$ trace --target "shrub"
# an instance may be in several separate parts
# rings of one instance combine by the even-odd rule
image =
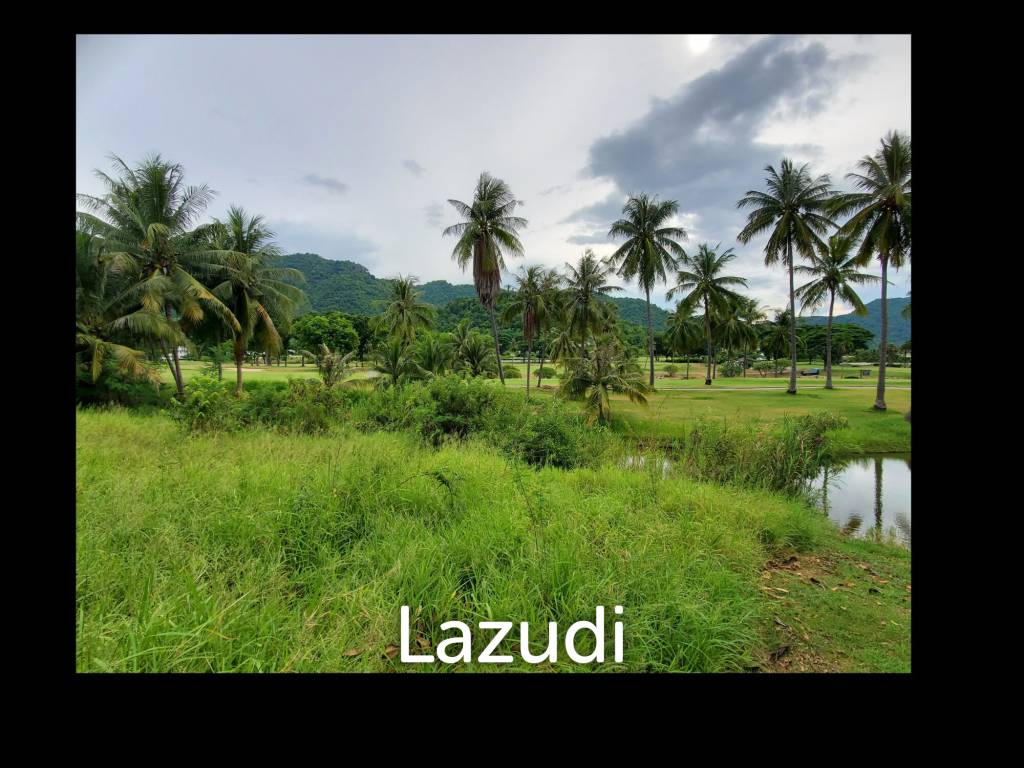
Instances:
[[[535,466],[551,466],[569,469],[587,466],[596,466],[603,457],[611,442],[611,436],[606,427],[588,427],[583,416],[559,400],[549,400],[536,410],[524,409],[523,417],[513,421],[494,419],[494,423],[488,431],[489,442],[501,446],[505,452]]]
[[[556,377],[557,373],[555,369],[547,366],[542,366],[544,367],[539,368],[534,372],[534,376],[538,378],[539,381],[542,378],[552,378]]]
[[[189,382],[184,401],[172,400],[171,416],[192,432],[221,431],[231,431],[242,427],[241,412],[245,395],[241,398],[235,398],[229,385],[210,376],[200,375],[195,377]]]
[[[729,378],[739,376],[742,372],[741,364],[737,361],[729,360],[722,364],[718,368],[718,373],[723,377]]]
[[[512,366],[505,364],[503,367],[503,371],[505,378],[522,378],[523,374],[521,372],[518,367]]]
[[[680,368],[677,364],[669,364],[664,367],[665,373],[670,377],[672,377],[679,372]]]

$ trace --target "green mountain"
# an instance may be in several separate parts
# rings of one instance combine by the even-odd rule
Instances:
[[[907,297],[887,299],[888,311],[888,337],[889,343],[899,346],[911,338],[911,320],[902,317],[901,313],[911,299]],[[847,323],[857,325],[871,331],[875,335],[870,347],[877,347],[881,326],[881,299],[876,299],[865,304],[868,311],[867,316],[860,316],[853,314],[838,315],[833,318],[833,323]],[[801,319],[808,325],[827,325],[827,316],[809,316]]]
[[[315,254],[297,253],[281,256],[279,266],[298,269],[306,276],[304,287],[310,303],[304,311],[323,312],[338,310],[354,314],[373,315],[381,312],[381,304],[375,303],[386,299],[391,281],[375,277],[362,265],[349,261],[325,259]],[[475,298],[475,290],[471,284],[454,285],[443,280],[426,282],[419,286],[425,302],[441,307],[459,299]],[[620,319],[646,327],[646,303],[641,299],[603,296],[603,298],[617,305]],[[652,323],[656,332],[665,330],[668,312],[656,305],[652,305]]]

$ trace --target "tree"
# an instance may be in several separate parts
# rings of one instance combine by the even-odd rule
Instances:
[[[720,243],[711,249],[706,243],[700,245],[695,255],[684,254],[681,263],[681,267],[676,276],[676,285],[667,292],[667,298],[671,300],[677,293],[686,292],[676,312],[689,316],[698,305],[703,306],[703,315],[707,348],[707,370],[705,385],[710,386],[712,382],[712,315],[716,313],[723,314],[727,312],[731,303],[737,302],[742,298],[728,287],[733,285],[747,287],[746,280],[740,277],[722,274],[726,265],[736,257],[731,248],[719,254]]]
[[[562,391],[568,398],[585,400],[584,410],[589,423],[597,422],[607,424],[611,416],[610,393],[625,394],[631,402],[646,404],[645,394],[648,390],[643,381],[642,370],[617,340],[606,336],[595,340],[594,355],[587,357],[578,357],[568,361],[566,379],[562,386]]]
[[[502,321],[507,322],[517,316],[521,318],[523,338],[527,345],[526,397],[529,398],[531,359],[534,340],[537,338],[541,324],[545,320],[548,313],[549,292],[545,290],[545,270],[540,266],[531,266],[520,274],[513,276],[517,286],[505,306]]]
[[[413,358],[419,367],[431,375],[443,375],[454,366],[455,352],[450,334],[443,334],[429,333],[421,336],[414,350]]]
[[[580,340],[579,355],[586,356],[586,342],[588,333],[595,334],[604,321],[604,306],[597,296],[622,289],[607,282],[613,270],[598,260],[592,250],[588,248],[580,259],[576,268],[566,262],[566,274],[564,281],[566,287],[565,302],[568,324],[567,330],[577,332]]]
[[[413,359],[410,346],[397,338],[390,338],[377,346],[374,356],[374,369],[379,375],[376,381],[377,388],[385,388],[401,385],[410,380],[423,378],[426,374]]]
[[[326,344],[322,344],[317,359],[318,371],[326,387],[330,388],[343,381],[347,376],[351,360],[356,354],[355,350],[344,354],[331,350]]]
[[[299,348],[303,350],[320,350],[324,345],[338,353],[343,354],[359,349],[360,338],[351,322],[343,313],[336,311],[324,314],[306,314],[296,319],[292,325],[291,332]]]
[[[912,173],[910,137],[898,132],[890,132],[881,141],[881,145],[874,155],[863,157],[857,164],[858,171],[845,176],[861,191],[840,194],[835,197],[831,210],[835,216],[851,216],[841,228],[843,235],[862,239],[857,254],[859,266],[866,266],[876,253],[881,265],[881,323],[879,347],[885,350],[888,345],[887,272],[890,265],[897,270],[911,260],[911,189]],[[884,355],[880,358],[875,408],[885,410],[885,377],[886,363]]]
[[[212,278],[224,260],[207,246],[210,239],[209,224],[191,229],[215,193],[206,186],[184,186],[184,169],[155,155],[145,159],[134,170],[116,156],[111,157],[120,175],[116,178],[97,170],[96,174],[107,190],[101,197],[79,194],[78,201],[87,211],[78,213],[80,230],[102,238],[107,254],[126,257],[119,262],[135,277],[117,299],[138,307],[149,316],[157,312],[163,312],[167,323],[185,336],[188,325],[200,322],[206,310],[215,313],[234,332],[240,331],[239,322],[225,305],[201,281]],[[178,397],[185,396],[177,344],[168,344],[168,334],[159,332],[151,336],[161,347],[175,382]],[[146,316],[136,315],[141,333],[157,330]]]
[[[748,326],[750,333],[747,337],[748,344],[743,347],[743,355],[742,364],[744,377],[746,376],[748,351],[755,350],[759,339],[759,326],[767,320],[765,313],[756,299],[749,297],[743,297],[738,310],[739,318]]]
[[[644,194],[629,198],[622,210],[623,217],[612,224],[608,234],[614,238],[626,238],[625,242],[608,259],[611,264],[618,265],[618,275],[627,280],[635,279],[646,295],[649,367],[649,387],[654,388],[654,335],[651,313],[650,292],[657,282],[667,283],[667,272],[677,269],[677,259],[684,257],[685,253],[675,239],[686,239],[687,235],[683,228],[664,226],[678,212],[678,203],[674,201],[659,201]]]
[[[423,294],[415,289],[417,278],[400,276],[391,282],[390,298],[380,319],[383,326],[391,336],[408,344],[412,343],[418,330],[428,330],[434,326],[435,312],[432,306],[419,300]]]
[[[264,224],[263,216],[247,216],[243,208],[231,206],[226,221],[215,220],[210,247],[221,254],[223,280],[212,288],[212,293],[224,302],[238,322],[238,328],[231,328],[236,374],[235,396],[241,396],[243,389],[243,364],[246,351],[254,341],[256,347],[271,354],[277,354],[282,349],[282,340],[275,320],[289,322],[295,309],[305,298],[303,291],[292,283],[305,280],[300,270],[272,266],[281,252],[273,242],[274,233]]]
[[[497,361],[501,359],[496,318],[494,310],[501,286],[501,270],[505,268],[504,254],[520,256],[525,253],[517,232],[528,225],[527,219],[513,215],[522,202],[515,199],[508,185],[485,172],[480,175],[471,205],[454,199],[448,200],[464,220],[445,229],[442,235],[458,237],[452,256],[463,270],[471,263],[475,289],[480,302],[489,312]],[[504,386],[504,373],[499,365],[498,372]]]
[[[501,372],[489,338],[473,328],[468,334],[459,352],[454,370],[467,374],[474,377]]]
[[[669,325],[666,337],[667,344],[673,353],[686,356],[686,371],[685,378],[689,379],[689,355],[699,349],[705,334],[702,320],[691,315],[687,308],[680,306],[681,302],[677,306],[675,311],[669,314]]]
[[[562,282],[562,277],[555,269],[551,269],[543,274],[540,285],[540,289],[543,296],[546,310],[538,319],[538,334],[544,334],[552,330],[554,319],[564,311],[565,293],[561,290]],[[542,335],[539,353],[540,357],[538,369],[538,378],[537,387],[540,388],[545,370],[544,366],[545,354],[548,350],[548,345]]]
[[[813,310],[821,306],[828,296],[828,316],[825,338],[825,349],[826,389],[832,389],[832,327],[834,304],[837,295],[853,307],[855,313],[862,316],[867,314],[867,309],[854,289],[854,285],[861,285],[877,281],[877,277],[857,270],[857,256],[849,256],[854,244],[849,237],[836,234],[829,238],[827,248],[823,253],[812,256],[810,266],[799,265],[795,270],[814,278],[796,290],[795,295],[801,302],[801,312],[806,309]]]
[[[793,252],[794,248],[805,258],[811,258],[816,250],[824,250],[824,244],[819,236],[835,226],[825,213],[830,197],[829,177],[825,175],[812,179],[807,164],[796,169],[790,159],[782,159],[779,173],[771,166],[765,167],[767,192],[750,190],[737,203],[738,208],[752,208],[745,226],[738,235],[738,241],[744,244],[762,233],[771,232],[764,250],[766,265],[770,266],[782,261],[789,273],[790,371],[789,394],[796,394],[797,346],[795,320],[795,300]]]
[[[739,296],[734,300],[729,302],[725,310],[721,312],[715,329],[719,342],[726,350],[730,358],[733,351],[739,349],[743,351],[743,370],[745,374],[745,351],[757,342],[757,332],[745,315],[747,301],[745,297]]]

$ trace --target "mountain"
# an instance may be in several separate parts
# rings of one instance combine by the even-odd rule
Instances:
[[[901,312],[910,302],[910,298],[906,297],[887,299],[888,311],[888,342],[898,346],[911,338],[911,320],[902,317]],[[867,316],[859,316],[855,314],[836,315],[833,319],[833,323],[849,323],[863,327],[875,334],[871,347],[877,347],[881,326],[881,299],[876,299],[865,304],[868,311]],[[809,316],[801,319],[808,325],[827,325],[827,316]]]
[[[310,303],[304,311],[323,312],[338,310],[354,314],[373,315],[381,311],[380,301],[386,300],[392,281],[375,277],[362,265],[349,261],[325,259],[316,254],[296,253],[283,256],[278,260],[278,266],[296,268],[306,276],[306,282],[303,286]],[[476,294],[472,284],[452,284],[443,280],[426,282],[418,286],[425,302],[441,307],[460,299],[475,298]],[[619,319],[646,327],[646,304],[642,299],[603,296],[604,299],[618,305]],[[664,331],[669,313],[656,305],[652,305],[652,323],[656,332]]]

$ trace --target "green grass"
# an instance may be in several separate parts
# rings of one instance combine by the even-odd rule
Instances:
[[[399,641],[399,605],[419,609],[418,631],[436,647],[444,620],[527,620],[535,632],[557,620],[561,637],[571,621],[592,618],[595,605],[625,605],[625,661],[593,666],[603,671],[740,670],[756,665],[774,648],[770,631],[776,606],[762,587],[765,562],[791,549],[805,552],[860,551],[864,544],[841,540],[824,517],[798,499],[610,466],[594,470],[527,470],[480,443],[429,450],[407,435],[339,432],[323,437],[288,436],[267,431],[185,437],[165,416],[79,410],[77,417],[77,667],[84,671],[299,671],[548,670],[548,665],[405,665],[385,652]],[[867,627],[835,630],[829,657],[880,669],[909,668],[904,644],[878,646],[878,633]],[[808,602],[806,620],[830,617],[830,607]],[[581,671],[591,667],[566,661],[563,646],[554,670]],[[909,557],[891,566],[909,572]],[[487,639],[478,632],[474,656]],[[868,558],[890,558],[887,547]]]

